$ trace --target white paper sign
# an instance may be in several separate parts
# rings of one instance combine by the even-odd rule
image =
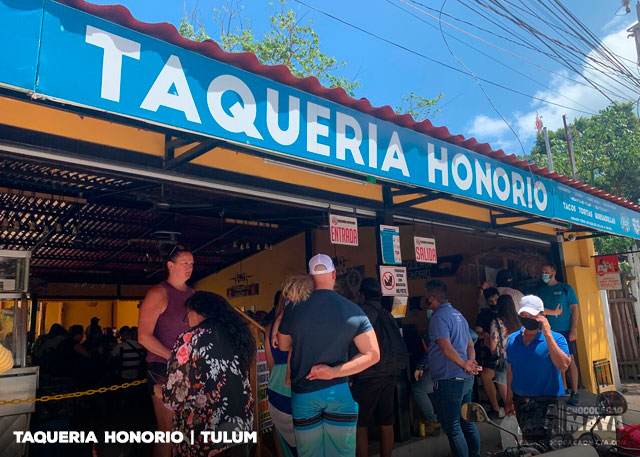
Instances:
[[[437,263],[436,243],[434,238],[414,237],[415,254],[416,258],[416,262],[429,263]]]
[[[405,267],[389,266],[380,266],[380,272],[381,290],[383,296],[408,296],[408,287],[406,269]]]
[[[357,218],[329,214],[330,226],[330,235],[332,244],[337,244],[353,246],[358,246],[358,225]]]

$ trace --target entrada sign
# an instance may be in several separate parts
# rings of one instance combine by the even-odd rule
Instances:
[[[38,59],[23,65],[3,65],[0,69],[0,84],[25,89],[50,98],[198,133],[269,152],[393,181],[445,192],[469,199],[550,218],[577,222],[555,208],[570,196],[555,191],[566,186],[479,154],[363,113],[90,15],[50,0],[27,0],[22,9],[3,6],[0,0],[0,48],[3,54],[24,60]],[[613,233],[640,238],[640,233],[623,230],[622,221],[640,218],[638,213],[614,205],[620,214],[603,219],[585,218],[582,224]],[[11,24],[24,22],[32,28],[15,28]]]

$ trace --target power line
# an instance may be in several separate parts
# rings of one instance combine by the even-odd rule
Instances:
[[[456,60],[461,65],[471,74],[476,81],[481,90],[485,96],[488,102],[493,109],[508,127],[512,132],[516,138],[520,146],[524,156],[526,156],[526,152],[524,148],[523,144],[519,136],[515,130],[512,126],[504,117],[497,108],[482,85],[473,71],[460,59],[457,56],[451,49],[442,28],[442,22],[439,22],[439,27],[442,38],[447,48],[450,53]],[[442,11],[448,0],[443,0],[440,10]]]
[[[590,108],[552,88],[509,65],[490,55],[468,43],[450,34],[443,31],[436,26],[413,13],[406,10],[392,1],[393,0],[384,0],[389,4],[409,15],[424,23],[430,27],[440,31],[455,40],[470,48],[486,57],[507,68],[527,79],[560,96],[570,101],[578,106],[581,106],[587,110],[590,110],[592,115],[596,114],[597,110]]]
[[[300,0],[292,0],[318,13],[328,17],[347,26],[393,46],[415,55],[419,57],[449,69],[467,76],[471,76],[469,73],[433,58],[400,44],[378,35],[333,15],[308,4]],[[536,100],[552,105],[571,110],[585,114],[591,115],[591,113],[537,97],[511,88],[484,78],[478,77],[479,80],[510,92]]]
[[[408,4],[405,0],[397,0],[397,1],[430,17],[441,23],[465,34],[506,54],[530,64],[550,73],[578,84],[594,89],[592,85],[573,79],[562,73],[556,72],[527,59],[519,55],[494,44],[477,36],[456,27],[441,19],[422,10],[413,5]],[[477,11],[470,5],[464,4],[462,0],[458,1],[471,10],[472,10],[497,26],[512,34],[523,41],[524,39],[509,29],[505,28],[500,24],[485,16],[481,13]],[[536,51],[561,63],[560,59],[556,59],[553,55],[531,45],[527,45],[526,48]],[[418,1],[414,0],[409,0],[411,3],[422,6],[428,9],[438,12],[439,10],[429,7]],[[602,89],[605,91],[620,98],[625,99],[623,95],[610,89]],[[448,14],[449,17],[456,18]]]

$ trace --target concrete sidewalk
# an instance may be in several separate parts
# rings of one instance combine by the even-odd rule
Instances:
[[[450,455],[448,442],[445,433],[441,432],[437,435],[423,438],[413,436],[410,440],[394,444],[393,457],[401,457],[425,456],[434,457],[446,457]],[[629,410],[622,418],[623,424],[640,424],[640,383],[634,384],[624,384],[622,392],[629,404]],[[497,452],[501,450],[500,443],[500,430],[486,423],[477,424],[481,439],[481,455],[485,456],[487,452]],[[578,407],[588,407],[595,406],[597,395],[583,390],[580,394],[580,402]],[[615,440],[615,431],[599,431],[598,435],[605,440]],[[379,442],[370,442],[370,456],[379,457]],[[586,429],[576,422],[576,430],[571,434],[576,440],[581,434],[587,432],[588,428]],[[560,408],[568,408],[567,401],[569,397],[562,397],[560,401]]]

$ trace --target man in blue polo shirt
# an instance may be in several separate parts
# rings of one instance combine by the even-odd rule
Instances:
[[[575,359],[576,353],[577,326],[579,314],[578,300],[574,289],[568,284],[557,281],[556,276],[556,269],[554,265],[548,264],[542,266],[541,279],[545,284],[535,292],[543,301],[546,315],[552,330],[563,335],[567,341],[572,362],[567,374],[567,383],[572,391],[567,404],[575,406],[579,404],[578,391],[578,371]]]
[[[544,314],[544,304],[538,296],[528,295],[520,300],[519,313],[523,328],[509,337],[506,348],[508,364],[507,379],[507,398],[505,402],[506,415],[511,415],[515,413],[524,438],[528,442],[548,442],[552,435],[559,397],[565,394],[561,374],[567,370],[571,363],[567,342],[564,336],[551,330],[549,323]]]
[[[439,280],[430,280],[426,286],[426,295],[432,315],[429,325],[429,338],[432,343],[429,348],[428,360],[434,385],[434,398],[440,423],[448,438],[453,457],[480,457],[480,437],[475,424],[461,419],[460,412],[462,404],[471,401],[471,394],[475,375],[483,369],[476,363],[474,345],[470,335],[468,323],[459,311],[453,308],[447,297],[447,288],[445,283]]]

